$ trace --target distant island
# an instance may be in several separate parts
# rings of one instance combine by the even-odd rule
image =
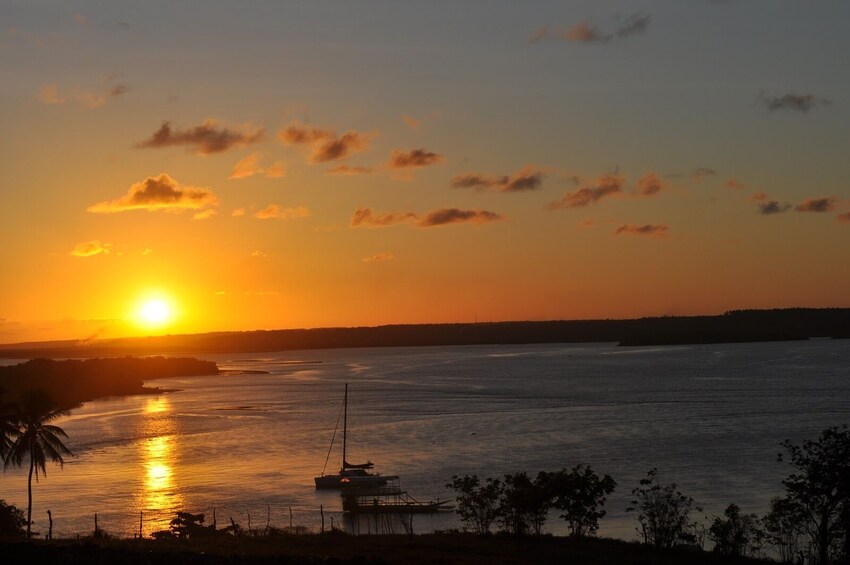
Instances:
[[[220,372],[214,362],[188,358],[149,357],[145,358],[119,357],[79,360],[68,359],[60,361],[41,358],[10,366],[0,367],[0,387],[8,397],[13,399],[30,390],[44,390],[58,407],[71,408],[84,402],[106,397],[163,392],[161,389],[145,387],[143,382],[158,379],[185,376],[216,375]]]
[[[850,338],[850,308],[830,308],[822,309],[792,308],[767,310],[737,310],[714,316],[660,317],[620,320],[526,321],[479,323],[432,324],[227,332],[81,341],[74,340],[0,345],[0,358],[30,359],[35,357],[68,358],[160,354],[200,354],[369,347],[614,342],[624,346],[803,340],[811,338]]]

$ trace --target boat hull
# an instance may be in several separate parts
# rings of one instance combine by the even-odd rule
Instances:
[[[333,489],[340,490],[344,488],[352,486],[363,487],[379,487],[387,484],[387,478],[379,475],[360,475],[337,474],[333,475],[327,475],[319,476],[314,478],[316,489]]]

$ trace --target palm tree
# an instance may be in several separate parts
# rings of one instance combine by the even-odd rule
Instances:
[[[59,418],[71,414],[68,410],[56,408],[46,392],[39,390],[22,394],[19,408],[11,435],[12,442],[4,458],[4,469],[9,466],[21,467],[25,457],[29,456],[27,529],[27,538],[31,538],[32,494],[32,479],[34,473],[37,482],[40,470],[45,476],[47,459],[62,466],[64,462],[63,455],[74,455],[69,448],[64,445],[61,438],[68,437],[63,429],[49,423]]]

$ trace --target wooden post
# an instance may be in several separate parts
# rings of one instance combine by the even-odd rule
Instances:
[[[320,504],[321,524],[321,532],[324,533],[325,529],[325,522],[323,509],[323,505]]]
[[[265,529],[265,532],[267,536],[270,531],[270,505],[267,505],[267,525]]]
[[[139,530],[139,539],[143,539],[143,513],[144,512],[140,511]]]
[[[293,524],[293,518],[292,509],[290,505],[289,507],[289,524],[290,530],[292,530]]]
[[[47,540],[52,540],[52,536],[53,522],[51,510],[48,509],[47,511],[49,522],[49,530],[47,536]]]
[[[216,509],[214,506],[213,511],[213,524],[212,522],[213,527],[213,531],[216,531],[217,526],[216,515]]]
[[[97,537],[99,536],[98,520],[98,516],[95,512],[94,519],[95,528],[94,532],[94,536]]]
[[[248,531],[249,537],[251,534],[251,519],[250,512],[247,512],[248,526]]]

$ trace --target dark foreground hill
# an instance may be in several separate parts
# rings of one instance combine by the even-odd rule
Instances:
[[[538,321],[455,324],[390,325],[374,327],[330,328],[211,333],[87,341],[69,341],[0,345],[0,357],[15,358],[51,357],[56,358],[188,353],[193,354],[248,352],[363,347],[560,343],[615,342],[625,345],[649,345],[800,340],[815,337],[850,338],[850,308],[812,309],[796,308],[776,310],[749,310],[733,311],[717,316],[661,317],[621,320]]]
[[[732,560],[713,553],[687,549],[663,551],[639,544],[609,539],[575,539],[549,536],[518,538],[449,533],[416,535],[349,536],[344,534],[330,533],[318,535],[286,535],[256,538],[228,538],[211,541],[171,540],[66,540],[47,542],[0,544],[5,563],[110,564],[114,563],[133,564],[297,564],[318,563],[363,564],[394,563],[425,564],[525,564],[554,563],[565,564],[670,565],[679,564],[708,565],[726,563],[749,564],[766,563],[760,560],[740,558]]]

